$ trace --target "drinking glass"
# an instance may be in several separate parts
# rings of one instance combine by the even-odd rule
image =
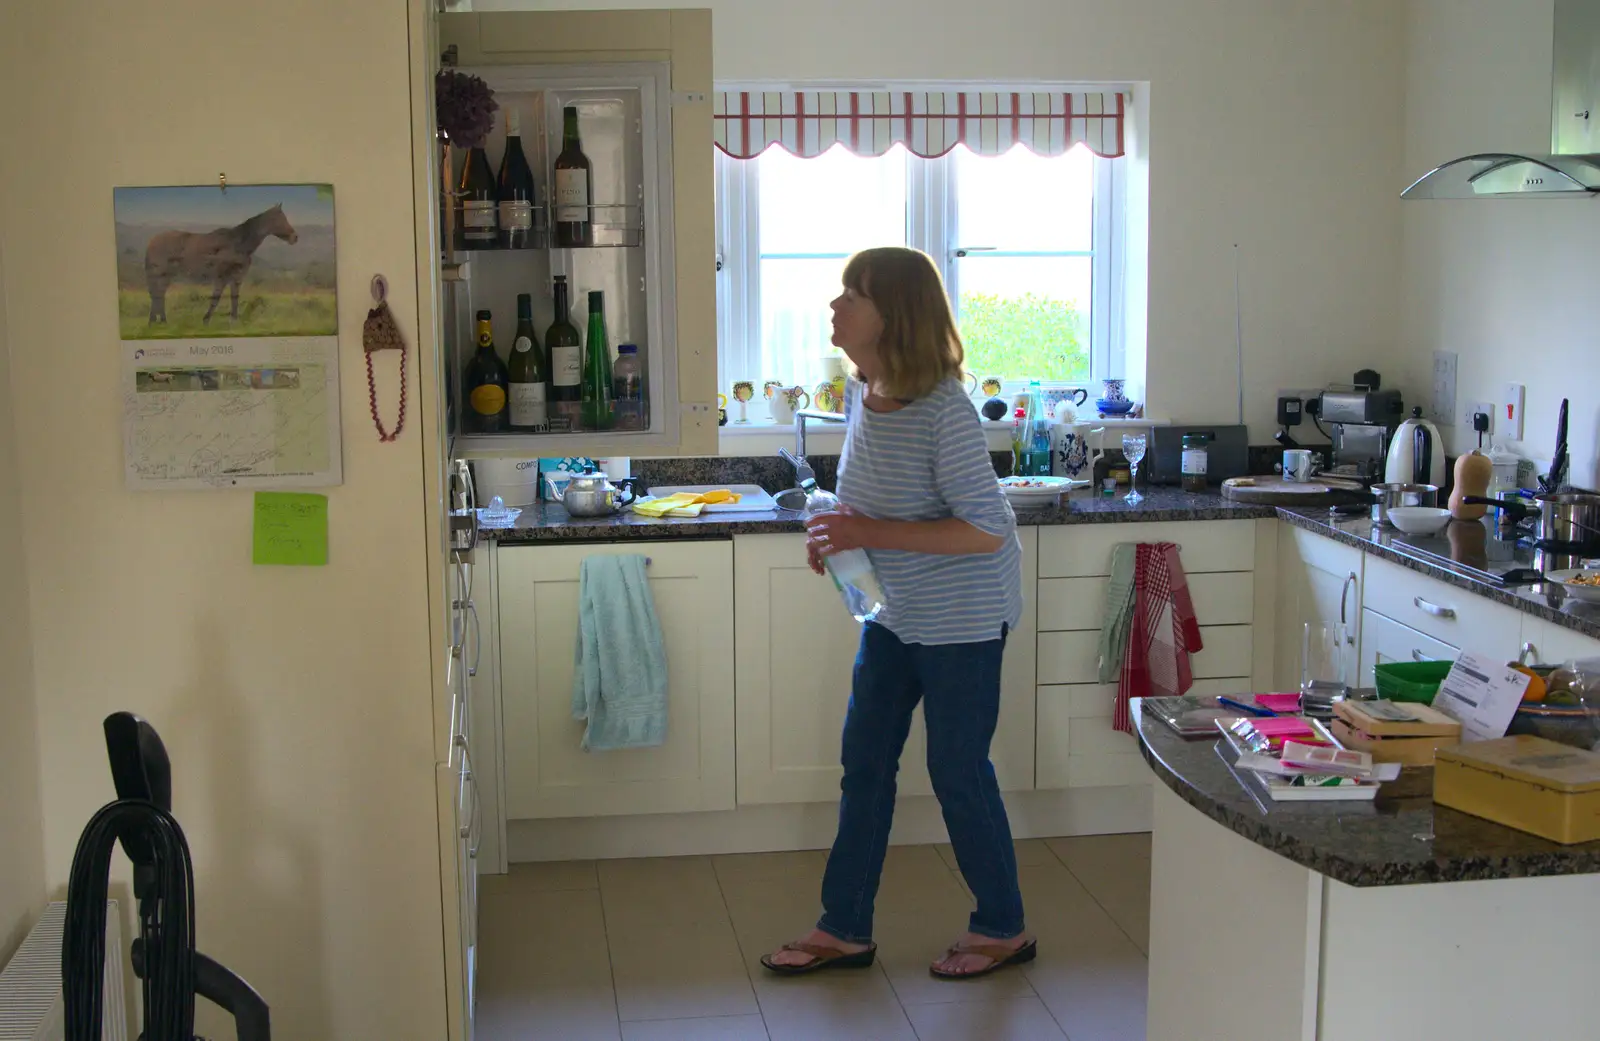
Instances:
[[[1124,498],[1124,502],[1135,503],[1143,501],[1144,497],[1137,489],[1139,463],[1146,457],[1147,437],[1146,433],[1131,434],[1123,434],[1122,441],[1123,452],[1130,465],[1130,491]]]
[[[1305,624],[1302,645],[1301,689],[1303,709],[1313,715],[1330,713],[1333,703],[1343,699],[1348,692],[1345,630],[1341,624],[1310,622]]]

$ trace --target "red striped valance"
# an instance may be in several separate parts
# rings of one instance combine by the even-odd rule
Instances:
[[[753,158],[775,143],[796,156],[814,158],[840,142],[855,155],[880,156],[897,143],[925,159],[944,155],[959,142],[977,154],[998,155],[1020,142],[1039,155],[1058,156],[1080,142],[1101,157],[1112,158],[1124,155],[1124,122],[1127,96],[1121,93],[889,92],[777,92],[729,91],[714,95],[714,144],[731,158]]]

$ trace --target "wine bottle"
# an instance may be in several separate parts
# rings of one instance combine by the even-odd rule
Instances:
[[[508,366],[509,390],[509,422],[512,429],[527,432],[545,432],[549,429],[547,402],[547,381],[545,360],[534,333],[531,294],[519,294],[517,298],[518,321]]]
[[[554,319],[546,334],[545,343],[549,353],[550,388],[549,407],[553,428],[565,432],[579,429],[582,367],[580,334],[570,320],[570,306],[566,276],[558,276],[553,279]]]
[[[503,433],[508,427],[508,373],[495,348],[491,324],[491,311],[479,309],[476,313],[476,330],[477,350],[465,367],[462,383],[465,397],[465,415],[468,433]]]
[[[460,248],[470,250],[493,247],[497,242],[497,200],[494,176],[483,148],[479,146],[470,149],[463,167],[459,188],[460,206]]]
[[[611,357],[605,325],[603,291],[589,291],[589,313],[581,389],[583,425],[586,430],[609,430],[615,424]]]
[[[507,248],[527,248],[533,246],[535,189],[532,171],[526,159],[521,140],[519,115],[516,110],[507,110],[507,136],[497,181],[500,243]]]
[[[592,246],[591,201],[592,176],[590,162],[582,151],[579,133],[577,108],[569,106],[563,109],[563,147],[555,162],[555,236],[557,246],[564,248]]]

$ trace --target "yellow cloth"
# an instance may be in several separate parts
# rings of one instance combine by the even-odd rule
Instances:
[[[727,490],[715,490],[704,493],[683,492],[635,503],[631,508],[633,512],[650,517],[697,517],[707,505],[722,503],[737,503],[742,496]]]

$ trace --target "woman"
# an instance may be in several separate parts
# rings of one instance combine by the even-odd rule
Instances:
[[[977,414],[960,380],[964,355],[939,274],[926,253],[887,246],[858,253],[846,264],[843,293],[833,301],[833,341],[850,359],[855,371],[846,392],[847,433],[837,481],[842,511],[809,519],[807,549],[812,570],[823,573],[823,557],[860,547],[869,551],[883,591],[884,607],[863,629],[842,743],[843,776],[839,826],[822,884],[823,913],[814,931],[762,959],[769,970],[787,975],[873,964],[873,906],[892,822],[898,762],[917,702],[925,704],[929,771],[960,868],[977,902],[966,933],[929,968],[939,978],[969,978],[1032,959],[1037,948],[1025,928],[1012,838],[988,751],[998,718],[1003,644],[1022,613],[1020,550],[1014,515],[999,488]]]

